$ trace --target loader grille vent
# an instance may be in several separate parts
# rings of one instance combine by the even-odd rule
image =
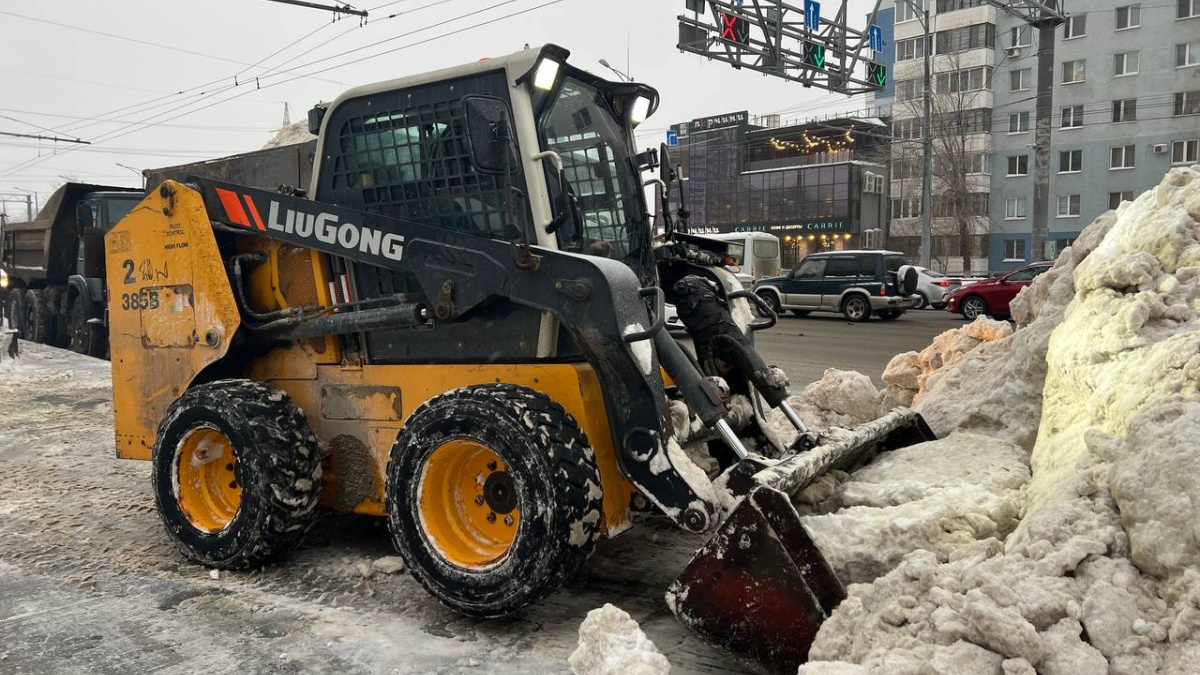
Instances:
[[[281,294],[289,307],[299,307],[319,304],[312,256],[309,249],[298,247],[283,246],[278,250],[278,272]],[[326,351],[326,338],[314,338],[309,340],[310,345],[315,352],[322,354]]]

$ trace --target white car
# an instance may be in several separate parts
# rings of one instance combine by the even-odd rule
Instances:
[[[945,305],[945,297],[950,293],[962,285],[962,280],[957,278],[949,277],[938,271],[918,266],[913,267],[919,272],[917,289],[913,296],[918,297],[919,303],[914,309],[922,309],[930,307],[941,310]]]

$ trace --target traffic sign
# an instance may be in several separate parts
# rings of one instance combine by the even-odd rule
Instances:
[[[887,80],[887,66],[883,64],[868,62],[868,81],[873,85],[881,88],[886,86]]]
[[[883,52],[883,40],[881,27],[877,25],[871,25],[869,29],[869,39],[871,51],[879,52]]]
[[[803,43],[803,53],[804,63],[811,67],[819,69],[824,69],[826,61],[826,49],[824,45],[810,42]]]
[[[743,46],[749,45],[750,24],[748,20],[729,14],[723,12],[720,14],[721,28],[720,38]]]
[[[670,147],[675,147],[679,146],[679,135],[678,131],[674,130],[669,130],[666,132],[667,140],[667,145]]]
[[[805,20],[806,28],[813,31],[819,30],[820,22],[820,3],[815,0],[805,0]]]

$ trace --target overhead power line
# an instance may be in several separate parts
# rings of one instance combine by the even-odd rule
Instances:
[[[349,5],[339,6],[322,5],[301,0],[267,0],[273,2],[322,10],[329,11],[339,14],[346,14],[359,16],[365,18],[368,16],[368,11],[355,9]]]
[[[0,131],[0,135],[21,138],[35,139],[36,140],[68,143],[90,145],[91,141],[86,141],[79,139],[74,139],[37,135],[25,134],[13,132],[8,132]]]

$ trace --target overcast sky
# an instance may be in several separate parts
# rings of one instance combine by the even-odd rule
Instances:
[[[333,22],[326,12],[259,0],[4,0],[0,10],[0,131],[63,136],[95,141],[93,146],[76,146],[0,137],[0,194],[35,189],[43,197],[66,176],[113,185],[141,186],[134,169],[165,166],[258,149],[284,121],[284,102],[290,104],[293,121],[302,119],[315,101],[330,100],[349,87],[510,53],[525,46],[553,42],[572,50],[573,65],[608,74],[596,61],[604,57],[616,67],[629,73],[662,92],[662,106],[638,134],[646,145],[657,144],[671,123],[748,108],[752,114],[782,112],[785,119],[859,108],[863,103],[678,52],[676,16],[685,12],[683,0],[361,0],[355,6],[372,10],[365,27],[354,17]],[[873,0],[850,0],[850,14],[862,27]],[[833,17],[837,3],[824,0],[822,14]],[[302,76],[356,59],[364,60],[307,77]]]

